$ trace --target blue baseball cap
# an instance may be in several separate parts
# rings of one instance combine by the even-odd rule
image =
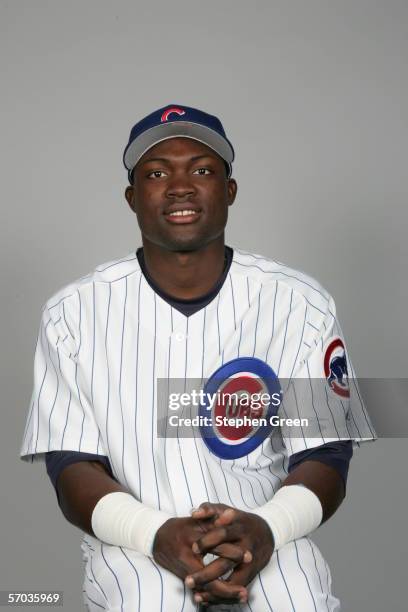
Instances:
[[[135,124],[130,133],[129,140],[124,152],[123,161],[128,173],[129,181],[131,181],[131,174],[134,168],[144,153],[157,143],[174,137],[187,137],[203,143],[212,149],[226,162],[229,169],[228,177],[232,171],[231,163],[234,159],[234,150],[224,131],[221,121],[216,117],[197,109],[175,104],[170,104],[153,112]]]

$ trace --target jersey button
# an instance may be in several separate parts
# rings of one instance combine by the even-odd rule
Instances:
[[[179,332],[176,332],[174,336],[176,340],[181,342],[181,341],[185,340],[185,335],[183,333]]]

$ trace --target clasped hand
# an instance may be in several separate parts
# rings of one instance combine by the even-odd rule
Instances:
[[[248,599],[248,585],[270,560],[274,546],[272,534],[266,522],[259,516],[224,505],[205,502],[188,517],[169,519],[158,531],[154,542],[153,553],[154,559],[162,566],[185,581],[186,586],[193,590],[195,601],[203,603],[246,603]],[[209,553],[216,555],[216,559],[205,565],[204,558]]]

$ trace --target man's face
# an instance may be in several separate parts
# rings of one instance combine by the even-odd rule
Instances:
[[[212,149],[197,141],[187,138],[178,137],[169,139],[155,145],[144,154],[133,171],[133,185],[127,188],[125,196],[130,206],[137,216],[139,226],[144,240],[171,251],[187,251],[198,250],[222,235],[228,218],[228,208],[234,201],[237,189],[236,180],[227,178],[224,162]]]

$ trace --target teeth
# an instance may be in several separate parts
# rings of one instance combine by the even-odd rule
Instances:
[[[190,210],[185,210],[181,211],[170,212],[169,216],[185,216],[193,214],[196,214],[196,211]]]

